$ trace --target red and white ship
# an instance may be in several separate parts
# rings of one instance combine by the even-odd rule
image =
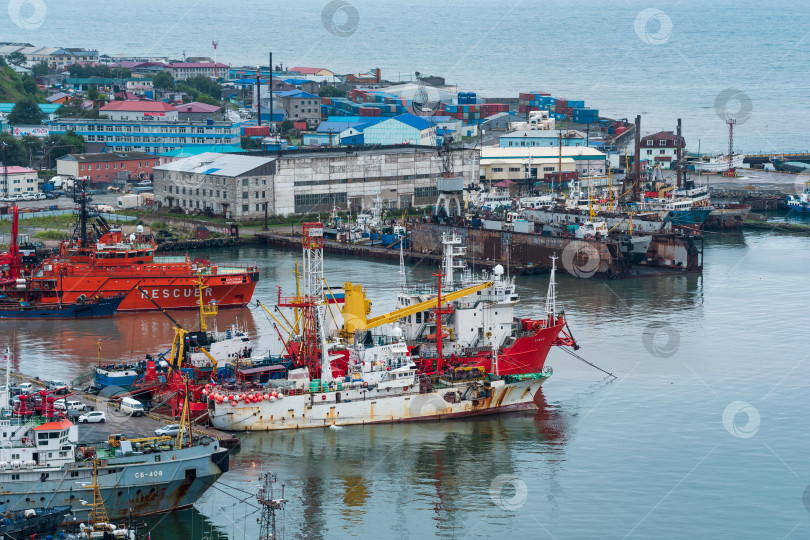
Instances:
[[[203,259],[192,259],[188,256],[155,256],[157,245],[152,235],[143,233],[143,226],[138,226],[136,234],[124,235],[120,228],[112,228],[100,216],[89,233],[85,200],[82,196],[80,222],[72,238],[61,243],[57,254],[49,257],[30,270],[20,270],[19,253],[13,249],[7,254],[8,278],[0,280],[0,293],[11,299],[35,300],[41,304],[69,304],[97,296],[107,297],[127,294],[117,310],[122,311],[156,310],[156,306],[137,287],[159,302],[163,309],[198,309],[198,280],[202,277],[207,303],[215,303],[220,307],[246,306],[251,300],[258,280],[257,266],[236,267],[217,265]]]
[[[321,224],[304,224],[304,295],[279,300],[279,306],[299,309],[301,329],[287,328],[296,337],[285,342],[286,359],[261,368],[236,372],[239,384],[210,385],[203,391],[208,398],[209,419],[216,428],[233,431],[277,430],[456,418],[536,408],[535,396],[552,371],[544,365],[551,346],[578,346],[568,332],[563,313],[557,313],[554,268],[552,272],[543,318],[513,318],[513,308],[518,299],[513,279],[505,276],[502,267],[496,267],[492,273],[477,279],[456,256],[463,254],[458,236],[445,237],[444,272],[438,274],[438,290],[409,290],[404,284],[404,266],[397,311],[368,319],[372,306],[361,287],[346,283],[341,292],[323,288]],[[459,283],[454,280],[454,271],[462,272]]]

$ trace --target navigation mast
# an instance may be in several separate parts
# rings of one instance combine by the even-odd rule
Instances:
[[[273,484],[277,482],[277,476],[271,472],[266,472],[261,476],[262,485],[257,495],[257,500],[261,507],[259,540],[277,540],[281,538],[277,529],[276,511],[283,511],[284,504],[288,501],[284,497],[284,483],[281,487],[281,498],[275,498]]]

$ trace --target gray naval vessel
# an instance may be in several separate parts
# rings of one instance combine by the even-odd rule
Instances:
[[[206,437],[176,438],[124,440],[111,440],[102,443],[82,444],[78,443],[78,428],[72,422],[56,415],[48,403],[22,411],[9,407],[10,399],[7,385],[0,388],[0,504],[10,511],[24,511],[31,508],[69,505],[76,520],[87,520],[92,508],[86,503],[93,500],[93,464],[98,463],[97,480],[107,513],[111,520],[166,512],[193,505],[203,494],[229,467],[229,450],[221,447],[216,439]]]

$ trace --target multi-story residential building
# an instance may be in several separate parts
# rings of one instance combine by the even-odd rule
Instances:
[[[320,122],[321,116],[320,98],[316,95],[311,94],[298,90],[289,90],[291,91],[280,92],[276,94],[278,100],[281,106],[287,113],[288,118],[294,121],[305,121],[308,127],[313,128]]]
[[[136,120],[173,121],[178,120],[178,110],[173,106],[163,101],[113,100],[99,109],[100,113],[106,115],[112,120]]]
[[[672,169],[672,164],[676,162],[678,143],[679,142],[682,149],[685,148],[685,141],[682,136],[679,140],[677,135],[670,131],[661,131],[641,138],[640,145],[640,149],[641,159],[652,160],[664,169]]]
[[[175,80],[185,80],[192,77],[201,75],[213,79],[220,78],[224,78],[228,76],[228,70],[229,66],[227,64],[210,62],[183,62],[179,63],[171,63],[166,66]]]
[[[110,152],[103,153],[68,154],[57,159],[57,174],[67,176],[88,178],[92,183],[112,183],[138,179],[151,179],[153,167],[159,165],[159,157],[142,152]]]
[[[266,203],[269,215],[282,215],[331,210],[334,206],[355,211],[370,207],[379,195],[391,208],[434,204],[438,195],[436,182],[441,172],[441,161],[434,147],[397,145],[363,149],[288,150],[280,154],[273,152],[256,152],[238,155],[211,153],[178,160],[154,168],[155,201],[162,206],[178,206],[190,212],[210,208],[216,213],[235,218],[263,217]],[[477,178],[479,172],[478,149],[457,149],[452,154],[453,170],[468,182]]]
[[[43,61],[56,68],[63,68],[69,65],[79,62],[97,62],[99,58],[98,51],[79,48],[40,47],[25,43],[0,43],[0,56],[6,56],[14,52],[19,52],[25,56],[28,64],[32,65]]]
[[[63,134],[69,130],[83,136],[88,143],[106,143],[106,151],[138,151],[159,153],[190,146],[239,145],[241,124],[228,121],[212,122],[136,120],[88,119],[57,119],[50,124],[50,134]]]
[[[154,87],[152,78],[140,77],[138,78],[134,78],[126,79],[125,83],[125,87],[127,91],[136,92],[144,92],[153,90]]]
[[[41,184],[38,179],[37,171],[29,168],[16,166],[0,167],[0,196],[6,197],[12,195],[17,195],[25,193],[37,192]]]

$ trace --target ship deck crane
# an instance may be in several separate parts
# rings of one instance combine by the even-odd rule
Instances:
[[[159,309],[166,317],[170,319],[175,326],[175,336],[172,343],[170,369],[176,369],[179,367],[179,359],[183,358],[184,338],[189,332],[182,327],[169,313],[150,297],[148,293],[139,286],[134,287],[147,299]],[[206,330],[205,317],[215,315],[217,311],[215,306],[208,308],[203,306],[203,291],[204,287],[201,276],[198,284],[199,290],[200,306],[201,328],[202,332]],[[192,340],[197,344],[199,351],[205,354],[212,363],[212,373],[217,374],[217,361],[205,348],[199,345],[196,340]]]
[[[415,304],[369,319],[365,317],[370,311],[371,302],[366,299],[361,286],[347,282],[343,285],[345,295],[343,312],[344,320],[344,327],[342,333],[346,336],[351,336],[356,331],[367,330],[391,323],[413,314],[438,307],[438,297],[434,297],[428,300]],[[487,281],[456,291],[442,295],[442,302],[449,302],[475,293],[482,290],[492,287],[495,283],[491,281]]]

